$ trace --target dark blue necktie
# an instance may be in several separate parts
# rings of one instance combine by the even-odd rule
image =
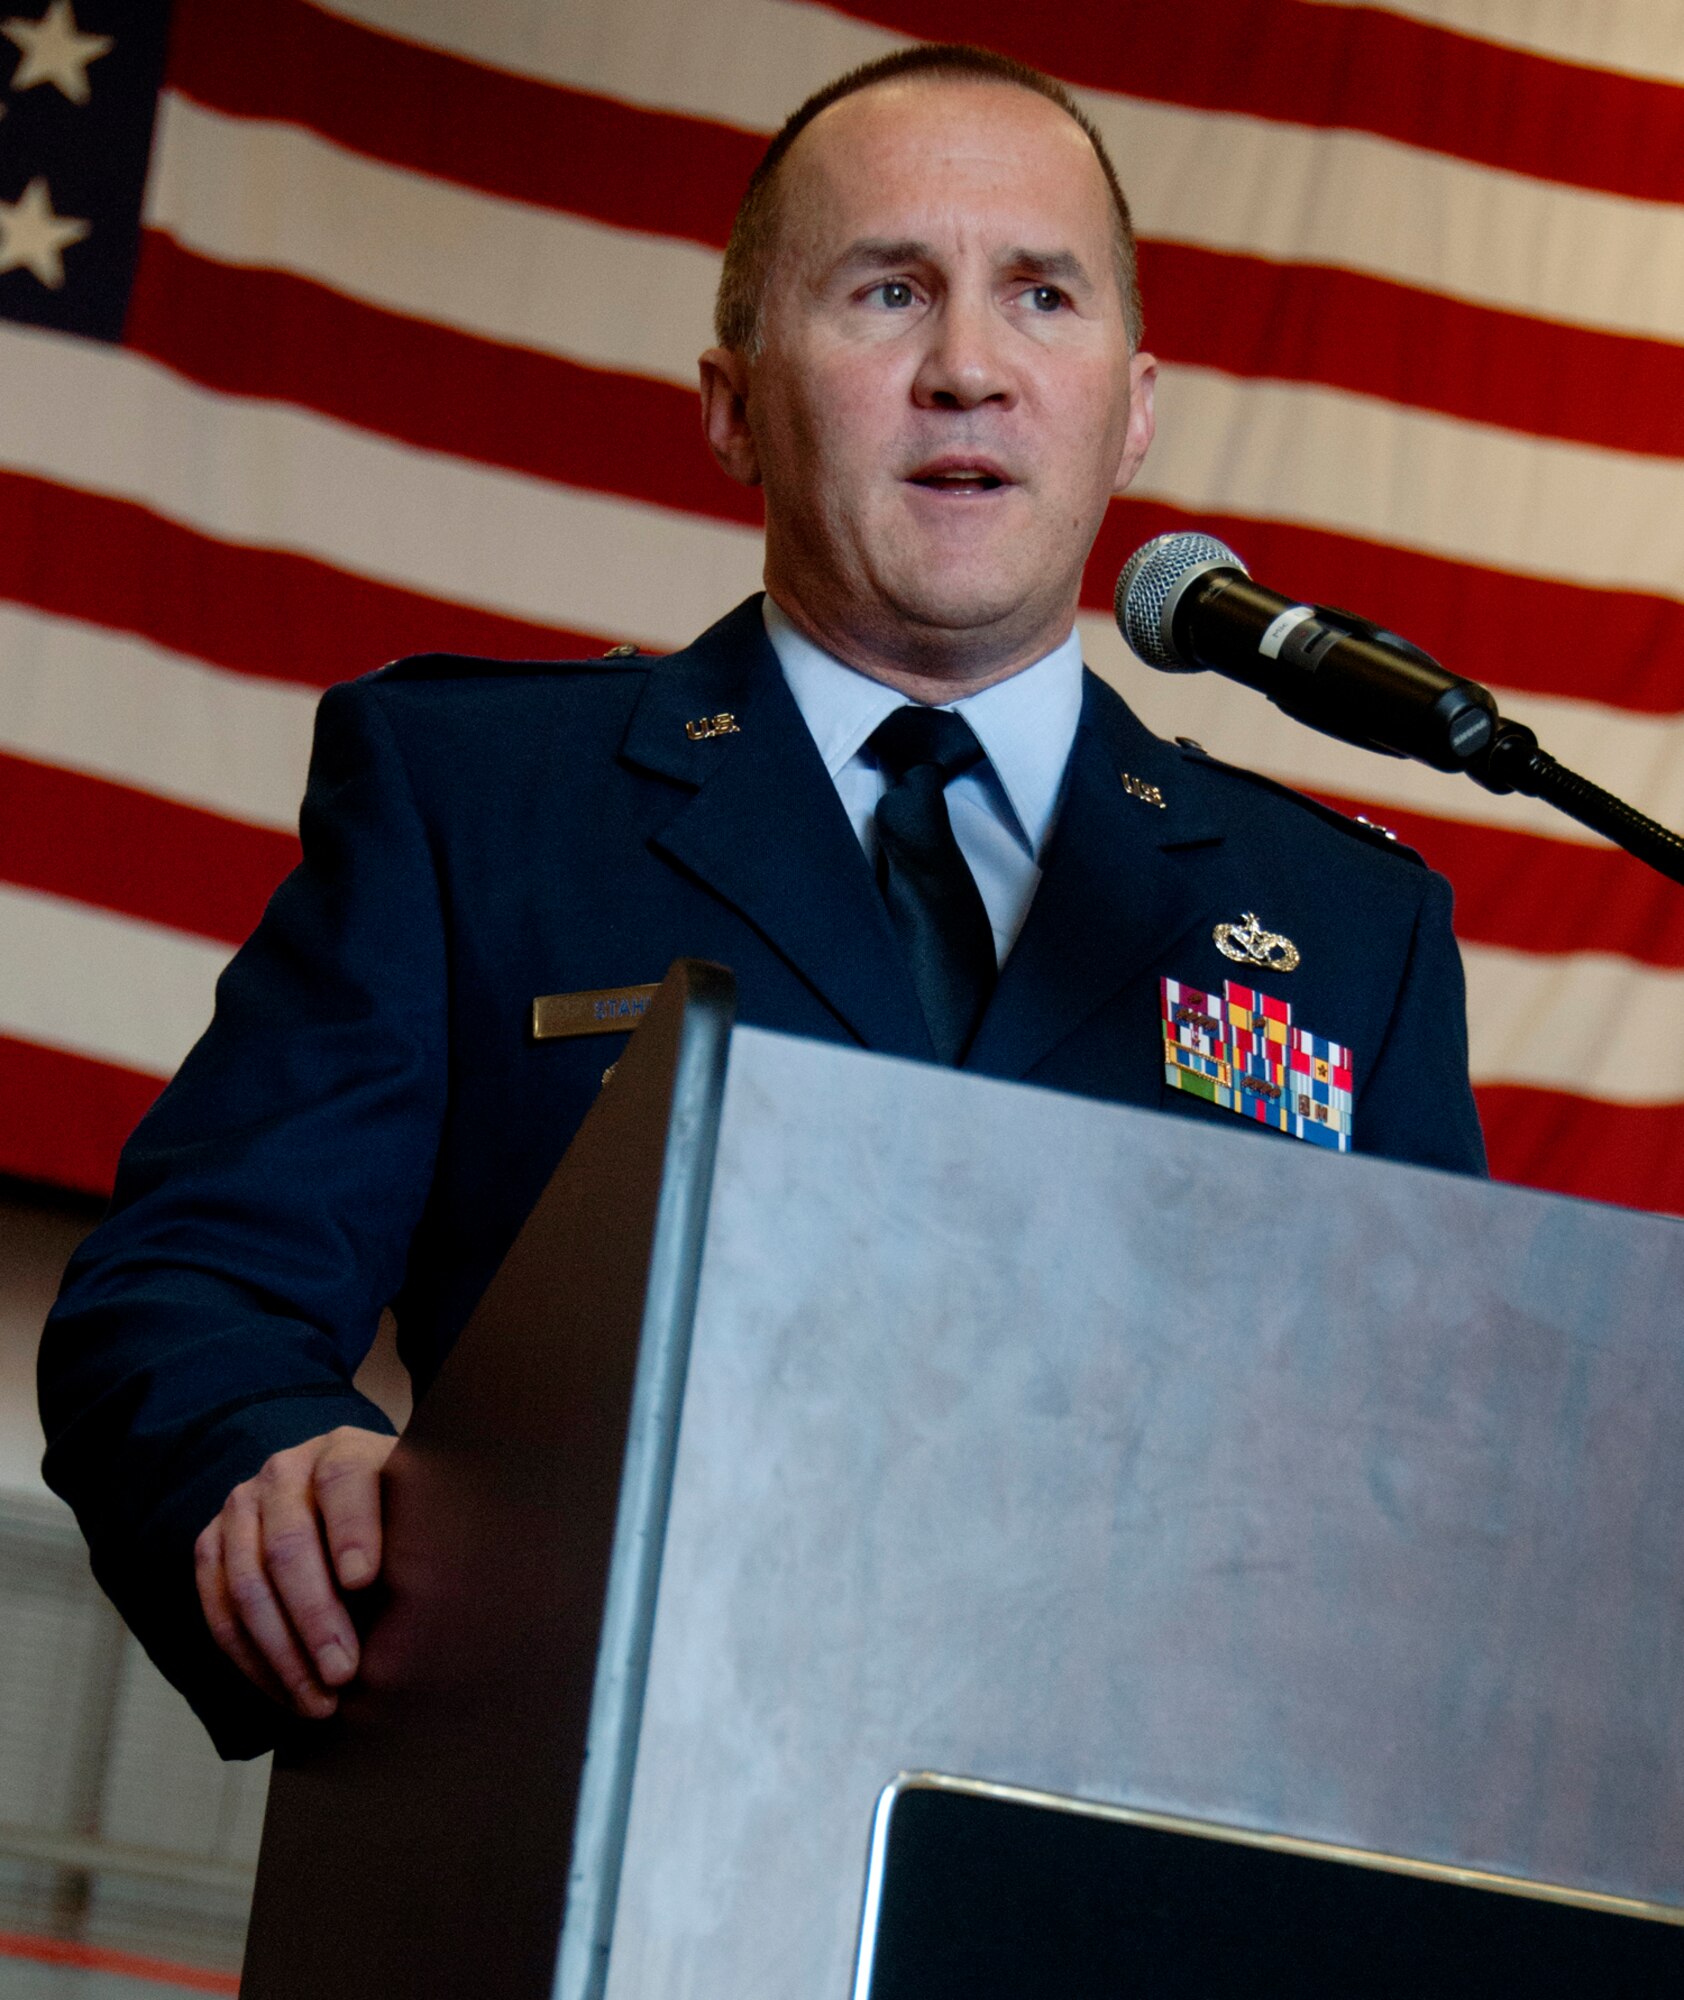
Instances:
[[[985,905],[953,832],[945,796],[946,783],[983,760],[984,752],[968,724],[954,712],[909,704],[894,711],[871,736],[870,745],[888,782],[874,814],[878,840],[877,877],[894,927],[902,945],[939,1059],[957,1065],[968,1046],[997,979],[995,944]]]

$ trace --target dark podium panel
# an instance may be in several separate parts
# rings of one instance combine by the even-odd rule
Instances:
[[[1684,1970],[1684,1931],[1600,1904],[1513,1892],[1485,1879],[1291,1842],[1235,1837],[1221,1829],[915,1775],[895,1785],[881,1804],[869,1875],[857,2000],[1254,2000],[1260,1995],[1322,2000],[1434,2000],[1446,1995],[1525,1996],[1525,2000],[1644,2000],[1676,1991]]]
[[[1032,1917],[1035,1794],[1094,1810],[1059,1812],[1102,1932],[1146,1869],[1168,1897],[1222,1875],[1217,1902],[1277,1916],[1303,1943],[1292,1983],[1254,1960],[1250,1989],[1314,1993],[1332,1929],[1620,1939],[1671,1960],[1684,1938],[1684,1229],[1660,1220],[730,1027],[729,979],[711,968],[675,968],[391,1463],[384,1606],[371,1626],[366,1671],[340,1715],[276,1768],[243,1989],[256,1997],[467,1993],[608,2000],[900,2000],[959,1949],[935,1942],[956,1882],[975,1915]],[[897,1812],[960,1812],[906,1873],[889,1850]],[[1191,1992],[1198,1958],[1093,1991]],[[881,1796],[905,1772],[943,1772],[982,1782]],[[1405,1866],[1383,1874],[1337,1857],[1361,1849]]]
[[[565,1903],[571,1940],[593,1966],[605,1959],[705,1214],[734,998],[730,975],[699,963],[677,970],[629,1046],[387,1466],[383,1576],[358,1680],[328,1723],[276,1755],[241,1994],[312,2000],[550,1994]]]

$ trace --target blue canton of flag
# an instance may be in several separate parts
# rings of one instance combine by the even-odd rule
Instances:
[[[138,253],[142,202],[156,106],[166,55],[170,11],[166,0],[30,0],[23,11],[0,19],[0,277],[0,317],[115,342],[121,338]]]

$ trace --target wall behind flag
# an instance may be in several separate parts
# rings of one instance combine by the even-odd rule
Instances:
[[[1492,0],[1425,0],[1384,11],[1327,0],[1209,0],[1191,37],[1179,0],[1026,11],[997,0],[881,0],[845,11],[794,0],[269,0],[261,9],[194,0],[17,0],[0,45],[0,1173],[101,1190],[121,1139],[209,1016],[216,973],[290,862],[313,703],[319,689],[410,649],[550,654],[680,645],[758,582],[756,502],[714,470],[700,441],[692,383],[731,210],[767,134],[807,92],[852,64],[919,37],[981,39],[1068,79],[1108,137],[1141,225],[1149,344],[1164,362],[1160,438],[1132,495],[1115,503],[1084,590],[1086,655],[1149,720],[1391,826],[1453,879],[1469,975],[1475,1076],[1498,1173],[1570,1192],[1684,1212],[1684,898],[1546,810],[1316,738],[1231,686],[1156,678],[1129,662],[1104,613],[1117,567],[1146,535],[1197,523],[1226,538],[1269,583],[1380,618],[1495,690],[1557,756],[1675,826],[1684,811],[1684,6],[1609,0],[1586,48],[1580,12]]]

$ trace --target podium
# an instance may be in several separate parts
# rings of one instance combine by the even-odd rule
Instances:
[[[1205,1910],[1275,1907],[1291,1872],[1416,1895],[1392,1936],[1433,1922],[1431,1896],[1558,1928],[1572,1949],[1684,1972],[1684,1229],[1667,1220],[1318,1149],[733,1026],[730,976],[693,963],[673,970],[389,1464],[386,1586],[342,1712],[276,1761],[242,1991],[251,1996],[556,1995],[559,2000],[892,2000],[937,1986],[892,1974],[877,1951],[896,1816],[946,1798],[1106,1829],[1100,1875],[1165,1851],[1199,1855]],[[1231,1990],[1320,1992],[1251,1974]],[[1129,1992],[1218,1991],[1165,1978]]]

